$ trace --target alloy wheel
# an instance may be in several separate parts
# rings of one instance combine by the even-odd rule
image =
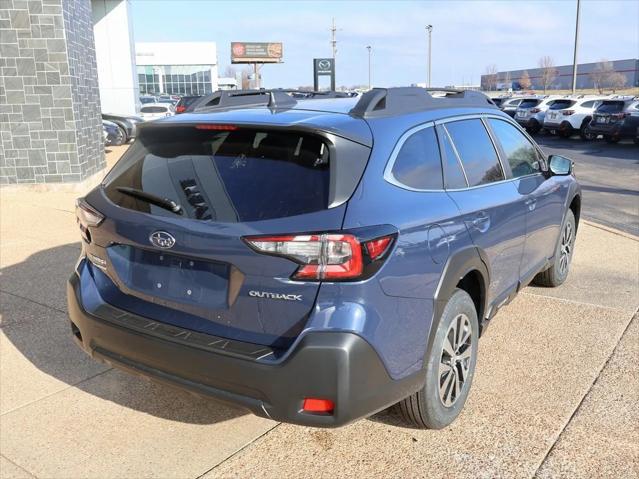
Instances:
[[[572,224],[570,222],[566,222],[566,224],[563,230],[561,239],[560,248],[559,255],[560,253],[559,262],[559,272],[563,277],[567,272],[569,267],[572,254],[573,250],[574,237]]]
[[[458,314],[451,323],[444,339],[438,373],[439,383],[439,394],[442,404],[447,407],[451,407],[460,397],[465,384],[467,382],[469,373],[471,369],[472,343],[472,332],[470,320],[465,314]]]

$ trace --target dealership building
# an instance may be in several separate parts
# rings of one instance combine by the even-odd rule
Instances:
[[[216,44],[212,42],[191,42],[165,43],[135,43],[136,71],[140,94],[155,94],[164,93],[182,95],[202,95],[211,93],[218,89],[218,70]]]
[[[524,73],[527,72],[531,82],[531,89],[543,89],[542,72],[542,68],[524,69],[498,72],[496,84],[498,89],[506,89],[511,88],[518,89],[519,82]],[[621,60],[611,61],[613,71],[623,74],[626,78],[626,87],[635,87],[639,86],[639,59],[625,59]],[[556,67],[557,74],[549,87],[551,89],[564,90],[572,88],[573,69],[573,65],[564,65]],[[578,89],[595,88],[593,79],[591,75],[597,68],[599,62],[589,63],[579,64],[577,68],[577,87]],[[489,89],[490,84],[489,75],[482,75],[481,80],[482,89]]]

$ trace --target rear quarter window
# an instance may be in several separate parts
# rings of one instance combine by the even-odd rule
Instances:
[[[436,133],[434,127],[427,127],[414,133],[405,140],[395,159],[392,170],[392,175],[396,181],[411,188],[425,190],[442,188],[442,167]]]

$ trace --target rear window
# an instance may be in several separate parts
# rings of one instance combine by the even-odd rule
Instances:
[[[572,106],[576,103],[575,101],[567,100],[555,100],[549,108],[551,110],[560,110],[568,108]]]
[[[604,113],[617,113],[622,111],[624,107],[624,101],[605,101],[597,108],[597,112]]]
[[[527,99],[525,100],[524,100],[520,103],[519,108],[531,108],[535,107],[539,104],[541,100],[535,99]]]
[[[163,106],[143,106],[140,111],[143,113],[164,113],[167,111],[167,107]]]
[[[122,193],[122,188],[129,188],[173,201],[182,207],[182,217],[208,221],[227,222],[242,222],[274,219],[318,211],[328,207],[329,183],[329,147],[320,137],[310,134],[245,128],[228,131],[204,130],[190,127],[171,128],[170,135],[164,127],[145,131],[107,177],[105,187],[106,195],[119,206],[156,215],[173,216],[178,214],[127,193]]]

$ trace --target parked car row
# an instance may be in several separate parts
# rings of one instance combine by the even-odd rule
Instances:
[[[499,108],[512,117],[530,133],[534,134],[543,130],[566,138],[578,133],[583,140],[593,140],[601,136],[608,142],[616,142],[622,139],[632,139],[639,144],[639,97],[621,96],[596,96],[592,95],[568,96],[531,96],[492,98]]]

